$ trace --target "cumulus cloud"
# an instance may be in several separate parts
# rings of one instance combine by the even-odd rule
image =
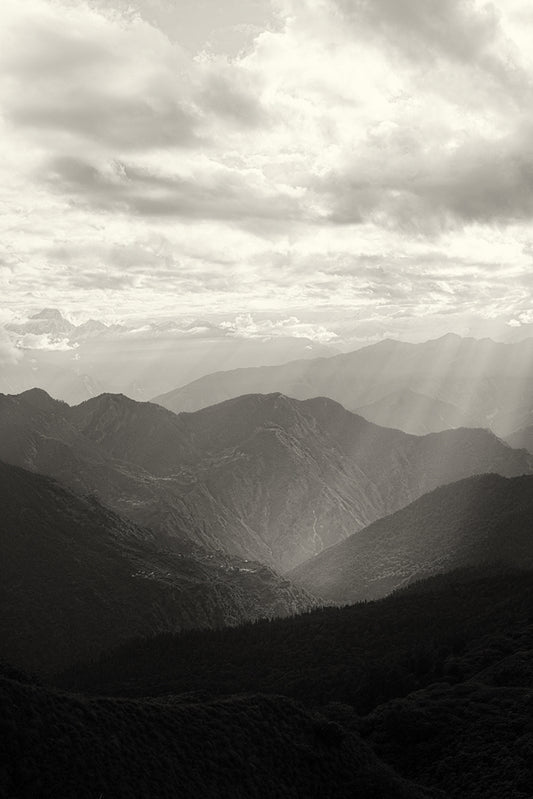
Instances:
[[[336,333],[322,325],[304,322],[294,316],[277,320],[267,319],[254,319],[253,314],[240,314],[232,321],[225,321],[220,323],[220,328],[229,334],[239,337],[249,338],[282,337],[306,338],[324,344],[335,341],[338,337]]]
[[[23,4],[7,0],[1,12],[4,31],[0,61],[5,77],[3,88],[3,111],[12,125],[41,137],[48,132],[63,137],[62,148],[74,149],[78,138],[91,145],[121,152],[208,145],[211,116],[253,125],[265,120],[258,97],[259,85],[255,77],[223,57],[206,56],[194,62],[181,45],[169,39],[165,30],[154,26],[138,15],[129,13],[117,14],[109,4],[101,3],[98,11],[83,1],[30,0]]]
[[[17,348],[22,350],[26,349],[31,350],[64,351],[75,349],[77,345],[72,343],[69,339],[65,338],[60,339],[46,334],[25,334],[17,339]]]
[[[405,51],[410,57],[431,61],[442,55],[465,62],[482,59],[489,54],[501,35],[498,16],[495,6],[487,3],[479,3],[474,0],[333,0],[336,7],[356,26],[364,25],[366,29],[385,37],[390,44]]]
[[[396,320],[469,313],[521,320],[530,292],[533,191],[532,104],[533,64],[529,51],[533,19],[524,0],[340,0],[222,1],[211,4],[160,0],[5,0],[0,11],[0,92],[3,110],[4,157],[0,170],[5,199],[0,288],[12,309],[19,304],[117,309],[130,313],[139,305],[166,311],[174,304],[194,312],[247,308],[251,314],[227,330],[233,335],[280,335],[290,329],[307,335],[300,308],[351,309],[361,324],[378,319],[383,329],[397,329]],[[335,326],[327,319],[307,334],[325,341]],[[223,45],[240,26],[247,46]],[[283,307],[281,317],[266,313]]]
[[[39,132],[46,131],[83,138],[91,142],[127,150],[168,145],[191,145],[196,139],[197,114],[190,100],[186,59],[179,48],[171,45],[162,32],[134,17],[128,24],[117,18],[96,13],[83,3],[59,4],[35,0],[22,4],[15,4],[8,0],[2,14],[6,29],[1,61],[4,74],[8,76],[4,86],[4,112],[15,126]],[[24,37],[24,48],[20,47],[20,37]]]

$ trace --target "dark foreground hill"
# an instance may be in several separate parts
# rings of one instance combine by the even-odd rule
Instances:
[[[531,757],[533,748],[533,686],[531,682],[525,687],[509,685],[504,681],[496,687],[475,679],[458,685],[438,684],[382,706],[360,723],[358,729],[373,746],[376,753],[406,777],[428,786],[438,787],[448,796],[460,799],[528,799],[532,796],[533,770]],[[513,675],[509,671],[506,676],[512,683]]]
[[[64,799],[166,799],[255,799],[301,799],[352,799],[359,796],[369,799],[430,799],[438,794],[410,785],[377,759],[359,735],[283,697],[258,696],[197,703],[176,696],[160,700],[127,701],[114,699],[91,699],[59,693],[31,684],[0,676],[0,712],[3,756],[0,766],[0,796],[6,799],[35,799],[39,797],[60,797]]]
[[[312,708],[319,707],[321,715],[345,730],[362,736],[382,759],[403,776],[457,799],[528,799],[533,781],[533,575],[516,571],[496,572],[466,570],[425,580],[380,601],[341,608],[324,609],[293,619],[264,622],[229,630],[188,633],[132,643],[94,664],[72,670],[60,680],[63,686],[108,694],[165,696],[171,693],[189,693],[189,699],[208,702],[231,694],[282,693]]]
[[[0,657],[20,667],[41,672],[59,669],[81,658],[90,657],[133,636],[198,627],[233,624],[262,616],[294,614],[314,603],[308,595],[260,564],[246,563],[223,556],[182,549],[172,540],[165,541],[104,508],[93,498],[78,497],[50,479],[0,462],[0,495],[2,499],[0,523]]]
[[[533,472],[533,457],[525,451],[514,450],[484,429],[459,429],[418,437],[375,425],[323,397],[299,402],[279,394],[245,396],[190,414],[174,414],[151,403],[138,403],[119,395],[103,395],[72,408],[37,390],[15,397],[0,396],[0,458],[54,477],[80,493],[95,492],[100,501],[139,524],[210,549],[261,562],[285,572],[374,521],[406,505],[434,487],[479,473],[496,472],[508,477]]]
[[[351,603],[365,599],[377,599],[413,581],[433,574],[467,566],[477,566],[498,562],[512,566],[533,569],[533,477],[527,476],[508,479],[495,475],[481,475],[441,487],[425,495],[397,513],[382,519],[297,567],[289,576],[297,583],[325,599],[341,603]]]

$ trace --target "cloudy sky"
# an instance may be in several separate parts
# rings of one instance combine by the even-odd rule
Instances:
[[[0,319],[49,306],[106,319],[187,315],[243,317],[283,324],[284,319],[352,343],[393,335],[416,339],[453,331],[515,330],[532,322],[533,252],[533,9],[527,0],[267,0],[2,0],[0,11],[1,172]]]

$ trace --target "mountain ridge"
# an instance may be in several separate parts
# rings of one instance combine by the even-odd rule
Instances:
[[[154,401],[176,412],[184,410],[192,411],[237,395],[278,391],[298,399],[325,394],[352,411],[382,403],[389,394],[410,390],[434,400],[434,407],[426,412],[426,423],[431,424],[432,413],[437,422],[442,402],[458,409],[459,419],[483,427],[490,427],[499,434],[504,435],[516,429],[515,417],[523,418],[522,406],[533,409],[533,394],[530,383],[533,372],[533,338],[511,343],[496,342],[490,339],[464,338],[451,334],[421,343],[386,340],[353,351],[325,358],[294,361],[276,366],[249,368],[214,372],[164,394],[155,396]],[[402,428],[402,415],[390,410],[389,426]]]
[[[247,395],[192,413],[175,414],[157,405],[106,393],[72,408],[37,394],[0,397],[0,457],[23,467],[47,473],[81,493],[95,492],[99,499],[119,513],[156,532],[247,559],[261,561],[283,572],[438,486],[477,473],[495,471],[508,476],[533,472],[533,457],[524,451],[513,450],[487,430],[469,429],[415,436],[368,422],[325,396],[299,401],[281,394]]]

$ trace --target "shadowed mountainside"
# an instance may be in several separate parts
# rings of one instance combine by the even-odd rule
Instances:
[[[133,636],[191,628],[232,624],[264,616],[293,614],[315,604],[308,595],[260,564],[243,562],[223,556],[182,549],[172,539],[165,542],[146,529],[142,529],[102,507],[95,499],[76,496],[50,479],[0,462],[0,494],[3,498],[0,525],[0,657],[20,667],[41,673],[62,668],[78,659],[93,656]]]

